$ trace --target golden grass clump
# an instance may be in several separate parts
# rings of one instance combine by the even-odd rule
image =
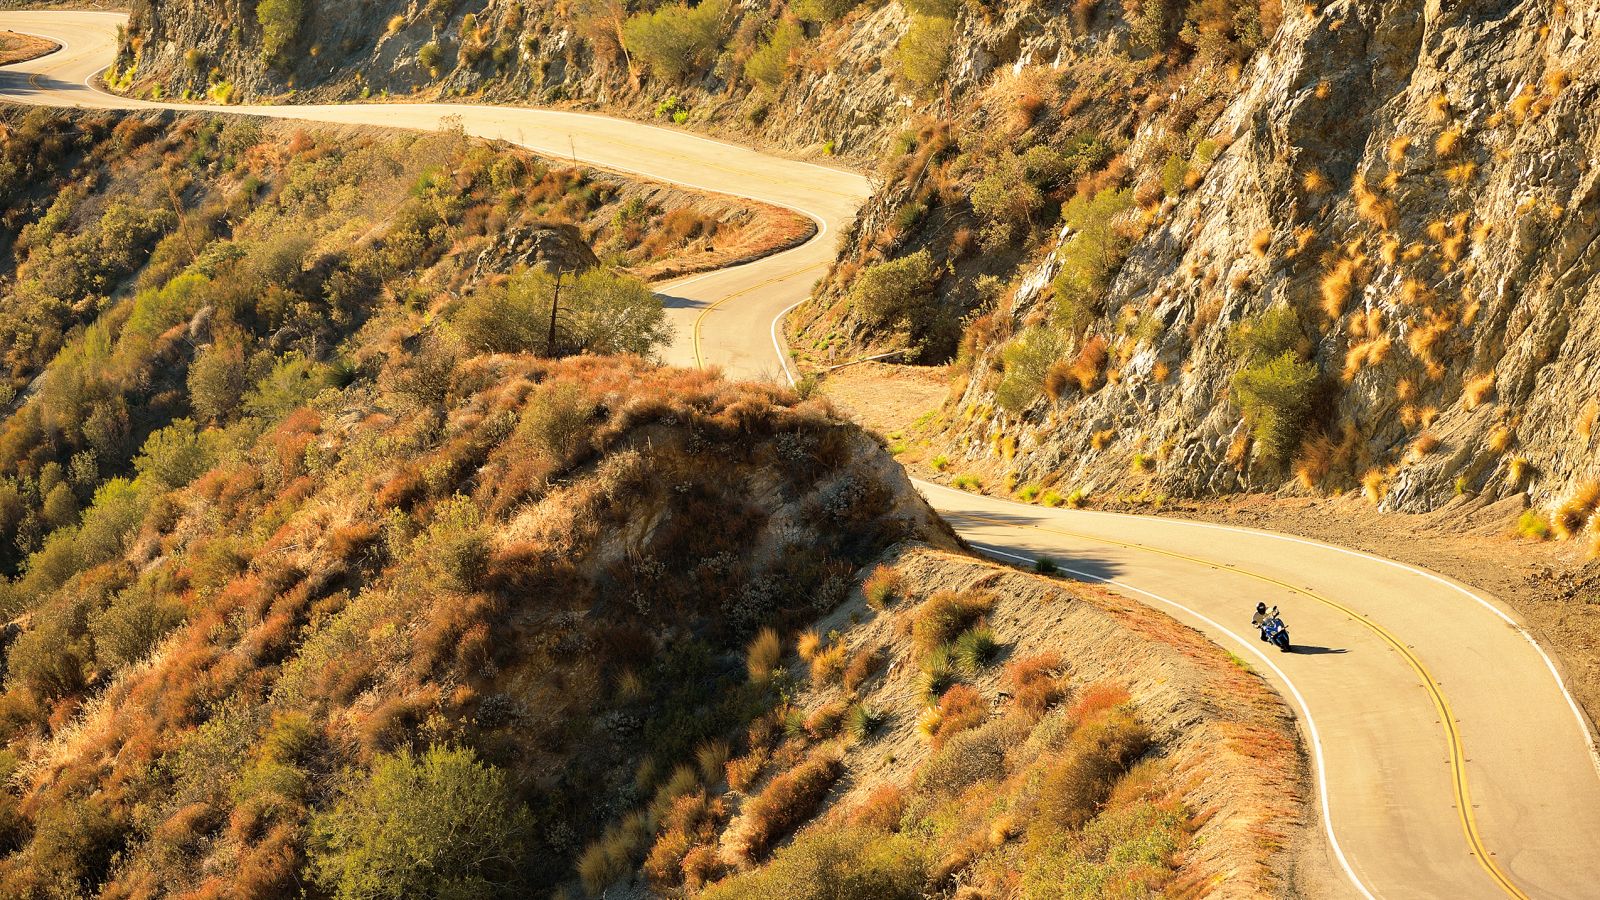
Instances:
[[[1465,382],[1463,391],[1465,407],[1469,410],[1474,410],[1485,403],[1494,390],[1495,384],[1495,372],[1491,370]]]
[[[1452,113],[1452,105],[1448,95],[1441,91],[1429,97],[1427,108],[1428,112],[1428,119],[1436,124],[1448,121]]]
[[[1332,183],[1320,169],[1313,168],[1306,171],[1302,178],[1302,186],[1307,193],[1315,195],[1328,193],[1332,188]]]
[[[1384,335],[1353,345],[1347,350],[1342,378],[1347,383],[1351,381],[1365,368],[1378,366],[1385,360],[1392,345],[1392,340],[1388,335]]]
[[[1440,438],[1431,431],[1425,431],[1412,443],[1411,452],[1414,459],[1419,459],[1433,453],[1442,443]]]
[[[1515,433],[1509,425],[1502,423],[1491,430],[1487,440],[1487,446],[1493,452],[1499,454],[1508,450],[1515,440]]]
[[[1352,187],[1357,201],[1357,213],[1360,218],[1383,231],[1392,231],[1398,221],[1398,210],[1394,201],[1379,191],[1374,191],[1366,184],[1365,179],[1357,179]]]
[[[1354,259],[1342,258],[1321,278],[1320,285],[1323,310],[1330,320],[1336,320],[1342,317],[1361,273],[1358,263]]]
[[[796,649],[798,654],[803,661],[810,662],[822,648],[822,637],[815,629],[808,629],[800,634],[796,641]]]
[[[1392,167],[1398,167],[1404,164],[1408,152],[1413,140],[1412,136],[1403,134],[1395,137],[1387,145],[1385,155],[1387,163]]]
[[[1453,185],[1460,187],[1471,183],[1477,175],[1478,167],[1477,162],[1467,161],[1450,167],[1445,170],[1445,177]]]
[[[1253,254],[1260,258],[1266,259],[1272,241],[1273,233],[1272,228],[1262,228],[1253,234],[1250,240],[1250,249]]]
[[[1116,435],[1115,429],[1105,429],[1095,432],[1091,437],[1091,445],[1094,450],[1103,450],[1113,441]]]
[[[1462,149],[1463,135],[1459,128],[1450,128],[1441,132],[1435,139],[1434,148],[1436,155],[1440,157],[1449,157],[1454,155]]]
[[[1106,340],[1098,334],[1088,339],[1070,365],[1068,373],[1085,395],[1091,393],[1099,387],[1108,355]]]
[[[877,610],[883,610],[900,598],[903,587],[903,576],[892,567],[885,565],[877,566],[863,583],[863,593],[869,606]]]
[[[1563,540],[1567,540],[1577,536],[1590,524],[1596,511],[1600,506],[1600,481],[1591,480],[1580,484],[1571,495],[1557,508],[1551,519],[1551,526],[1557,536]]]
[[[1524,483],[1532,470],[1531,464],[1526,458],[1518,456],[1509,460],[1507,464],[1507,483],[1514,488],[1520,488]]]
[[[1531,84],[1523,84],[1509,102],[1508,107],[1511,116],[1514,122],[1521,124],[1528,120],[1537,100],[1537,96]]]
[[[782,642],[776,631],[771,628],[764,628],[748,645],[746,655],[747,673],[752,681],[760,683],[770,680],[774,670],[782,656]]]
[[[1388,491],[1388,476],[1382,470],[1372,469],[1362,476],[1361,482],[1363,494],[1369,502],[1376,506],[1380,504]]]

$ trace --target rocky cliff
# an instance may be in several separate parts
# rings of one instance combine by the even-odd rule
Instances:
[[[1195,495],[1278,487],[1292,477],[1307,490],[1363,489],[1386,508],[1433,508],[1464,492],[1499,497],[1524,491],[1552,506],[1578,493],[1596,466],[1592,438],[1600,383],[1596,360],[1600,215],[1595,65],[1600,12],[1562,4],[1341,2],[1294,14],[1251,65],[1209,132],[1216,158],[1186,174],[1156,206],[1132,206],[1109,224],[1126,235],[1126,257],[1098,292],[1078,291],[1084,247],[1095,239],[1093,217],[1069,225],[971,343],[971,369],[945,430],[957,452],[1026,481],[1058,482],[1084,491]],[[1579,528],[1590,511],[1567,509]]]

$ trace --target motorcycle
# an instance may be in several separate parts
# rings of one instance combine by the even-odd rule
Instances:
[[[1279,616],[1275,607],[1271,612],[1260,624],[1260,633],[1261,639],[1274,645],[1282,652],[1290,652],[1291,646],[1288,629]]]

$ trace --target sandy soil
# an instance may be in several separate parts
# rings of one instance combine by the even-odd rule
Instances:
[[[0,66],[15,64],[40,57],[59,49],[59,45],[52,41],[42,38],[3,30],[0,34]]]
[[[1252,527],[1296,535],[1369,552],[1445,574],[1507,604],[1555,656],[1567,684],[1592,721],[1600,718],[1600,562],[1586,559],[1582,548],[1571,544],[1530,542],[1514,536],[1514,525],[1524,506],[1520,497],[1491,504],[1463,497],[1430,515],[1379,513],[1356,492],[1338,497],[1314,498],[1246,495],[1202,502],[1166,502],[1160,514]],[[823,381],[823,391],[866,426],[890,437],[892,444],[905,444],[897,457],[917,477],[948,483],[951,474],[933,471],[914,431],[917,420],[942,404],[947,390],[943,372],[919,367],[867,364],[840,370]],[[1141,506],[1106,506],[1128,512],[1154,511]],[[999,495],[997,484],[984,492]]]

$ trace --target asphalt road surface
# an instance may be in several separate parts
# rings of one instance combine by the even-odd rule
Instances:
[[[1295,710],[1312,764],[1324,847],[1313,854],[1307,894],[1352,897],[1600,897],[1600,766],[1588,722],[1561,682],[1558,666],[1505,608],[1489,598],[1439,575],[1369,555],[1286,536],[1201,523],[1024,505],[920,483],[931,502],[975,547],[1022,564],[1046,556],[1075,578],[1104,583],[1198,628],[1272,682]],[[778,324],[786,311],[805,299],[870,186],[861,176],[645,124],[561,111],[469,105],[385,104],[325,106],[227,107],[226,112],[334,123],[434,130],[452,119],[472,135],[509,140],[542,154],[790,207],[815,219],[820,233],[801,247],[744,265],[658,285],[677,333],[665,360],[680,365],[717,365],[734,377],[792,379]],[[114,57],[117,13],[0,12],[0,28],[54,38],[61,52],[0,70],[0,101],[67,107],[217,109],[141,102],[110,95],[95,87],[97,75]],[[1296,647],[1284,654],[1255,639],[1248,620],[1257,600],[1281,607]]]

